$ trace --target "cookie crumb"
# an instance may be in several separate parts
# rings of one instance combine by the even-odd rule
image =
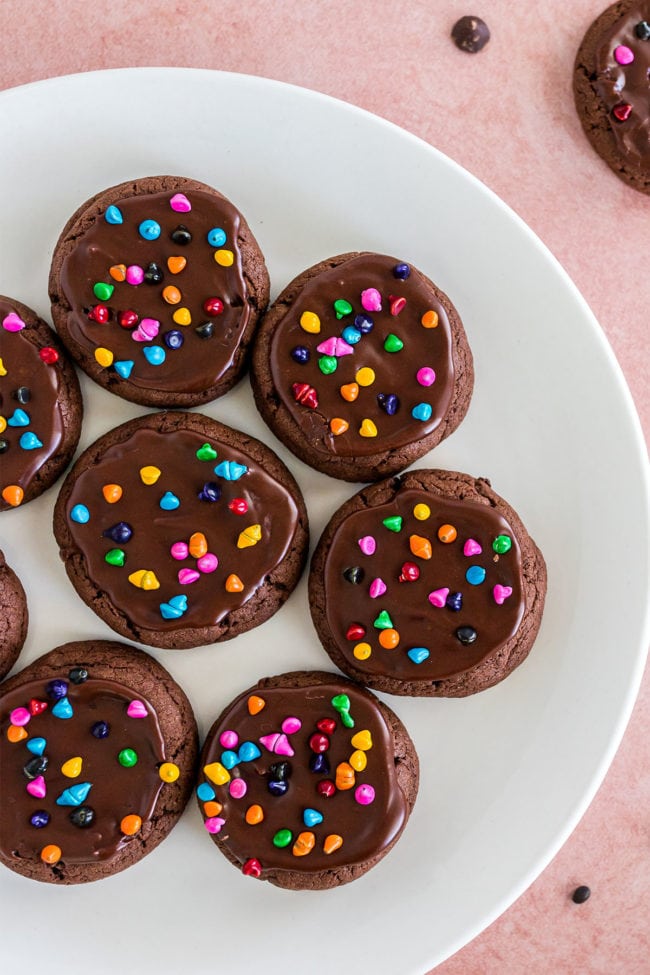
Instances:
[[[458,48],[468,53],[477,53],[483,49],[490,39],[490,31],[486,23],[479,17],[469,15],[461,18],[454,24],[451,32],[451,36]]]
[[[577,904],[581,904],[587,901],[591,895],[591,891],[589,887],[585,885],[577,886],[572,895],[572,901]]]

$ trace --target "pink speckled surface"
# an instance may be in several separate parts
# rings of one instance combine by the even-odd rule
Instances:
[[[77,71],[138,65],[165,65],[216,68],[270,77],[322,91],[384,116],[438,147],[486,183],[530,225],[562,263],[590,305],[609,340],[630,386],[647,438],[650,422],[648,299],[650,292],[647,257],[650,240],[650,200],[619,182],[593,152],[582,133],[573,108],[571,77],[574,55],[587,26],[607,4],[599,0],[548,0],[543,4],[492,1],[470,6],[451,0],[397,2],[393,0],[304,0],[300,3],[271,0],[243,0],[239,4],[121,0],[102,6],[82,0],[1,0],[0,31],[5,56],[0,62],[0,89]],[[436,975],[544,975],[577,972],[630,975],[650,973],[650,677],[648,673],[618,754],[596,798],[569,841],[528,891],[482,935],[436,969]],[[484,51],[474,57],[457,51],[448,36],[453,22],[464,13],[480,14],[490,25],[493,39]],[[592,886],[592,898],[582,906],[572,904],[569,893],[581,882]]]

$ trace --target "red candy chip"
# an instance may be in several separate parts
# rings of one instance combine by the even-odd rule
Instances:
[[[88,314],[88,318],[99,323],[104,324],[108,322],[110,315],[108,307],[102,304],[97,304]]]
[[[632,105],[628,103],[618,103],[612,110],[613,114],[618,120],[622,122],[626,120],[632,112]]]
[[[228,506],[231,511],[239,515],[244,514],[248,511],[248,504],[246,500],[242,498],[234,498],[229,502]]]
[[[415,581],[419,578],[420,570],[416,564],[411,562],[405,562],[402,566],[399,578],[399,582],[410,582]]]
[[[325,752],[329,748],[330,744],[329,738],[324,734],[320,734],[314,733],[309,740],[309,746],[312,751],[318,754]]]
[[[121,312],[118,317],[119,325],[125,328],[132,328],[139,322],[139,316],[135,311],[128,309]]]
[[[206,299],[203,305],[203,309],[206,314],[212,316],[216,316],[222,313],[224,308],[223,303],[218,297],[211,297]]]
[[[53,347],[47,346],[39,349],[39,356],[41,360],[47,364],[53,364],[57,362],[59,358],[58,352]]]
[[[389,296],[390,314],[395,316],[399,315],[406,305],[406,299],[403,297],[398,297],[391,295]]]
[[[260,861],[254,858],[247,859],[242,866],[242,872],[244,875],[259,878],[261,874],[262,868]]]
[[[39,715],[48,708],[48,703],[46,702],[35,699],[31,699],[28,706],[29,711],[32,716]]]
[[[318,720],[317,725],[318,730],[322,732],[327,735],[331,735],[335,731],[336,727],[336,721],[329,718]]]
[[[336,787],[333,781],[327,779],[323,779],[316,786],[318,794],[325,798],[333,796],[336,791]]]
[[[314,409],[318,406],[318,399],[317,392],[313,387],[306,383],[293,383],[292,388],[294,399],[300,404],[308,407]]]
[[[349,641],[361,639],[366,635],[366,629],[363,625],[356,623],[351,623],[346,632],[346,637]]]

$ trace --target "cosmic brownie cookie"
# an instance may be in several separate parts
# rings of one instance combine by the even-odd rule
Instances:
[[[540,626],[546,590],[546,571],[544,559],[513,509],[493,491],[488,480],[440,470],[418,470],[361,490],[334,514],[314,551],[309,582],[310,606],[316,630],[332,661],[351,677],[379,690],[402,695],[459,697],[474,693],[501,681],[527,656]]]
[[[379,862],[398,840],[413,808],[418,788],[418,759],[411,739],[398,717],[371,693],[336,675],[318,672],[295,672],[262,680],[228,706],[210,729],[202,751],[197,796],[205,827],[218,847],[243,873],[289,889],[326,889],[354,880]]]
[[[67,476],[55,506],[54,529],[68,576],[82,599],[120,635],[157,647],[184,648],[228,639],[265,621],[283,604],[297,583],[305,562],[308,542],[307,514],[298,485],[276,454],[256,440],[197,413],[162,412],[130,421],[104,435],[83,453]]]
[[[28,623],[28,611],[25,593],[22,585],[17,575],[6,563],[3,553],[0,549],[0,680],[4,678],[13,666],[19,655],[26,638]]]
[[[609,6],[588,29],[577,54],[574,71],[574,92],[577,110],[584,130],[594,149],[617,175],[629,185],[646,194],[650,194],[650,0],[626,1]]]
[[[37,497],[59,477],[71,459],[79,439],[82,416],[82,402],[77,376],[53,330],[28,307],[8,297],[0,297],[0,511],[17,507]]]
[[[258,409],[275,434],[301,459],[323,473],[351,481],[375,480],[399,471],[431,449],[454,430],[466,414],[473,388],[473,361],[460,318],[450,300],[416,268],[393,258],[371,253],[352,253],[338,256],[309,268],[286,287],[262,321],[253,353],[253,388]]]
[[[132,865],[161,842],[177,822],[193,789],[199,740],[190,702],[168,672],[145,652],[110,641],[84,641],[65,644],[44,655],[0,687],[0,862],[24,876],[47,882],[69,884],[98,880]]]
[[[60,336],[81,368],[100,385],[130,401],[144,405],[186,407],[206,403],[228,391],[238,381],[245,366],[247,350],[259,316],[269,301],[269,279],[263,256],[243,216],[224,196],[205,184],[184,177],[164,176],[138,179],[108,189],[81,205],[63,230],[54,252],[49,285],[53,319]]]

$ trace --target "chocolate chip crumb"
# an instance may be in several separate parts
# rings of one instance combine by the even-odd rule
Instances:
[[[581,904],[587,901],[591,895],[591,891],[589,887],[584,885],[576,887],[572,895],[573,902],[577,904]]]
[[[486,23],[481,19],[475,16],[464,16],[457,21],[453,27],[451,32],[451,36],[458,48],[469,53],[477,53],[487,44],[490,38],[490,31]]]

